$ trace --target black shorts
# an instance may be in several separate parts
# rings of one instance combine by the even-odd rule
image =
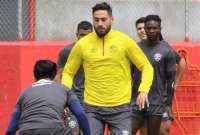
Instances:
[[[172,112],[172,107],[170,106],[166,106],[165,108],[164,106],[164,111],[162,117],[162,121],[166,121],[170,120],[173,121],[174,119],[173,110]]]
[[[143,118],[150,116],[162,116],[163,114],[163,106],[161,105],[151,105],[148,107],[143,108],[145,109],[139,110],[139,109],[137,105],[132,105],[132,116],[135,117],[142,117],[140,118],[145,117]]]
[[[147,120],[143,120],[143,122],[141,124],[141,128],[147,128]]]

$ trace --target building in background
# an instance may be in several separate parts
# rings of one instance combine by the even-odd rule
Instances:
[[[60,40],[73,39],[73,37],[77,22],[80,22],[80,20],[86,20],[91,21],[91,6],[100,1],[101,0],[61,0],[63,1],[47,0],[2,0],[0,3],[0,34],[0,40],[8,41],[19,40]],[[129,0],[109,0],[108,2],[115,8],[113,12],[114,17],[117,18],[114,22],[114,28],[118,29],[128,34],[136,39],[137,37],[134,31],[134,23],[137,18],[151,14],[158,14],[161,18],[163,22],[163,31],[165,39],[169,41],[184,41],[185,37],[189,37],[191,41],[200,41],[198,37],[199,33],[199,29],[200,25],[199,21],[197,20],[200,15],[199,9],[200,7],[200,1],[196,0]]]

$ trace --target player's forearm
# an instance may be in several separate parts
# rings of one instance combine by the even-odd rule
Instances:
[[[74,113],[79,123],[80,127],[82,130],[84,135],[91,135],[90,130],[89,123],[85,113],[83,110],[83,109],[79,101],[77,100],[72,100],[69,105],[70,110]]]
[[[82,57],[81,48],[78,48],[81,46],[75,45],[71,51],[67,60],[67,62],[64,67],[63,69],[61,83],[65,85],[66,87],[71,88],[72,86],[74,77],[82,62]]]
[[[141,73],[142,71],[141,85],[140,83],[139,90],[140,92],[144,92],[148,93],[152,84],[154,72],[153,67],[149,64],[145,64],[147,65],[143,65],[145,66],[143,67]]]
[[[65,86],[71,89],[73,82],[73,77],[66,73],[62,73],[61,83]]]
[[[88,120],[86,114],[82,112],[82,113],[79,114],[78,119],[80,127],[83,133],[83,135],[91,135],[90,130],[90,128]]]
[[[14,112],[11,117],[11,119],[8,126],[6,133],[6,135],[15,135],[16,132],[18,128],[18,122],[20,118],[21,113],[19,112]]]
[[[173,72],[168,73],[167,86],[167,105],[172,105],[172,102],[174,94],[174,85],[175,75],[175,71],[171,71]]]

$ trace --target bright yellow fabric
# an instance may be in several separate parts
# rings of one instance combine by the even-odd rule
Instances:
[[[62,83],[66,86],[71,88],[73,78],[75,74],[81,63],[83,63],[84,70],[85,74],[85,83],[84,98],[84,102],[91,105],[99,106],[103,106],[110,107],[124,104],[130,102],[131,96],[131,82],[130,61],[134,63],[138,69],[142,71],[142,80],[138,91],[148,92],[150,88],[153,78],[153,69],[149,62],[144,54],[135,42],[131,38],[124,34],[120,32],[115,30],[111,30],[104,38],[99,38],[95,32],[89,34],[85,37],[78,41],[73,48],[69,56],[67,63],[64,68],[62,80]]]

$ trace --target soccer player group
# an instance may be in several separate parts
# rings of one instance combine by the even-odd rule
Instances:
[[[137,19],[136,24],[137,34],[141,41],[137,43],[127,35],[111,28],[113,21],[112,8],[106,2],[102,2],[95,5],[92,9],[93,21],[93,25],[86,21],[79,22],[77,30],[77,42],[63,48],[59,54],[57,64],[49,60],[38,60],[34,67],[34,75],[36,82],[26,89],[23,94],[19,97],[14,109],[11,119],[5,135],[14,135],[18,129],[20,135],[77,135],[81,134],[86,135],[103,135],[106,126],[112,135],[135,135],[138,130],[140,130],[141,135],[169,135],[171,123],[173,119],[172,106],[174,91],[180,81],[184,71],[186,63],[163,38],[161,32],[161,18],[157,15],[150,15]]]

